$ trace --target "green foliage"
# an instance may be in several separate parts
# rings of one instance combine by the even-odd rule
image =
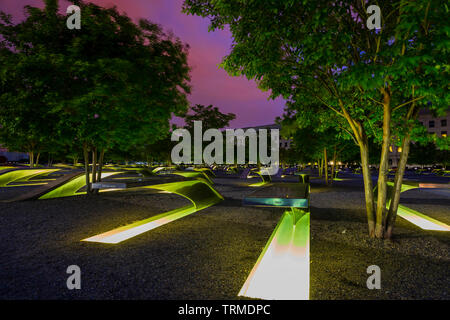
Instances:
[[[47,0],[45,9],[26,6],[26,20],[16,25],[11,23],[10,17],[0,13],[0,61],[3,67],[0,76],[0,122],[3,126],[1,139],[10,148],[20,150],[31,150],[28,145],[32,144],[43,150],[50,151],[52,145],[71,146],[71,150],[83,145],[100,150],[117,148],[127,151],[144,144],[152,144],[169,131],[169,121],[173,113],[180,115],[186,112],[188,105],[186,94],[190,93],[189,80],[189,68],[187,64],[187,46],[171,36],[164,33],[161,27],[146,20],[140,20],[137,25],[127,16],[118,12],[116,8],[104,9],[94,4],[77,1],[82,13],[82,29],[70,31],[66,26],[66,16],[58,13],[58,0]]]
[[[311,104],[337,111],[339,115],[344,117],[343,106],[351,119],[358,121],[375,140],[381,140],[380,129],[383,117],[381,89],[390,89],[394,114],[401,111],[404,119],[406,105],[394,110],[394,108],[418,97],[417,103],[424,105],[430,102],[433,109],[442,111],[447,108],[449,100],[448,85],[449,55],[447,15],[448,10],[441,1],[386,1],[380,4],[383,22],[382,31],[368,30],[365,25],[367,17],[365,1],[342,1],[331,7],[329,1],[271,1],[185,0],[183,11],[209,18],[211,22],[210,29],[229,27],[234,39],[232,50],[221,65],[232,75],[244,75],[250,79],[255,79],[263,90],[270,89],[274,98],[280,95],[289,100],[289,108],[303,112]]]
[[[291,148],[285,156],[296,159],[295,163],[302,163],[315,162],[323,157],[324,147],[329,151],[328,160],[332,160],[334,151],[336,151],[337,161],[345,162],[349,161],[353,162],[358,152],[358,148],[351,136],[345,130],[341,130],[338,122],[331,122],[317,121],[321,118],[311,114],[294,115],[286,113],[283,118],[278,120],[282,127],[281,133],[284,138],[292,139]],[[336,117],[327,110],[321,110],[328,113],[328,116]],[[283,159],[283,152],[280,157]]]
[[[397,138],[404,137],[409,144],[410,120],[414,121],[418,108],[427,106],[440,115],[446,111],[450,101],[449,89],[449,47],[448,6],[440,0],[396,0],[379,2],[382,23],[381,30],[370,30],[365,26],[368,16],[366,9],[367,1],[346,0],[333,4],[324,0],[255,1],[239,0],[185,0],[183,10],[188,13],[210,18],[210,29],[230,28],[234,40],[230,54],[223,59],[222,66],[230,75],[243,75],[256,81],[262,90],[271,90],[272,98],[281,96],[289,101],[287,107],[306,123],[325,123],[324,128],[334,126],[335,117],[324,116],[329,109],[345,120],[340,129],[352,135],[359,145],[363,170],[369,234],[382,238],[385,221],[392,223],[395,219],[384,219],[387,187],[388,147]],[[376,142],[382,142],[378,187],[378,199],[375,213],[372,182],[368,168],[369,150],[369,137]],[[394,188],[397,196],[401,188]],[[395,181],[401,185],[401,177]]]
[[[423,165],[432,164],[437,162],[438,154],[438,150],[434,143],[420,144],[422,143],[412,143],[410,147],[410,155],[408,161],[411,164],[416,164]]]
[[[193,113],[189,114],[186,114],[184,118],[186,124],[185,128],[192,132],[194,127],[194,121],[202,121],[202,126],[204,132],[208,129],[220,129],[229,126],[229,122],[236,118],[235,114],[231,113],[224,114],[220,112],[218,108],[212,105],[206,106],[198,104],[191,107],[190,111]]]

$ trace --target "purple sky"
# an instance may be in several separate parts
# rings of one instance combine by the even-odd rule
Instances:
[[[236,119],[231,123],[231,127],[244,127],[269,124],[274,122],[275,117],[282,114],[284,103],[283,99],[267,100],[268,92],[261,92],[253,81],[249,81],[244,78],[232,77],[217,66],[225,55],[230,51],[232,39],[229,31],[208,32],[208,19],[181,13],[182,0],[91,0],[96,4],[107,7],[116,5],[120,12],[126,12],[132,19],[146,18],[163,26],[165,31],[171,31],[184,42],[190,44],[189,63],[192,68],[191,76],[192,94],[188,97],[191,104],[215,105],[223,112],[231,112],[236,114]],[[0,0],[0,10],[13,15],[15,22],[23,17],[23,5],[42,6],[43,0]],[[65,1],[60,1],[60,6],[65,10],[69,3]]]

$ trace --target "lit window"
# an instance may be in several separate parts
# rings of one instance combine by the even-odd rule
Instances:
[[[398,147],[398,152],[401,153],[402,152],[402,148],[400,147]]]
[[[442,137],[447,137],[447,131],[442,131],[441,134]]]
[[[389,148],[390,153],[391,152],[393,152],[393,149],[391,145]]]

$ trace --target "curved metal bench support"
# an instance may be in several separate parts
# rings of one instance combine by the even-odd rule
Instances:
[[[432,218],[419,212],[405,206],[398,204],[397,215],[417,226],[424,230],[441,231],[450,231],[450,226],[442,222]],[[436,184],[419,183],[418,182],[411,184],[402,184],[400,193],[417,188],[437,188],[440,186]],[[390,203],[391,199],[390,199],[394,185],[393,182],[387,182],[388,188],[388,195],[386,201],[386,208],[389,208]],[[374,191],[377,192],[377,187],[375,187]]]
[[[240,291],[238,295],[243,296],[262,299],[305,300],[309,300],[309,289],[310,267],[309,251],[310,243],[310,213],[301,209],[292,208],[290,211],[286,210],[266,244],[257,261]]]
[[[73,178],[67,182],[60,186],[50,191],[39,197],[39,199],[47,199],[65,197],[86,194],[86,192],[80,192],[78,191],[86,185],[86,178],[84,173],[80,173],[80,175]],[[122,173],[123,172],[103,172],[102,175],[102,179],[110,176]],[[92,180],[92,173],[90,177]]]
[[[116,244],[176,220],[216,204],[224,199],[219,193],[206,182],[199,180],[190,180],[186,181],[182,181],[157,185],[143,186],[138,188],[145,188],[161,190],[162,191],[177,194],[189,200],[192,204],[180,208],[156,215],[152,217],[121,227],[112,230],[89,238],[83,239],[82,241]]]
[[[254,174],[258,175],[262,180],[261,182],[250,184],[249,187],[258,187],[263,186],[271,182],[272,180],[270,175],[261,174],[263,173],[260,171],[251,170],[249,173],[249,175],[253,173]]]
[[[309,299],[309,268],[310,224],[309,201],[310,186],[306,183],[278,183],[261,188],[243,199],[243,205],[286,208],[282,216],[265,246],[247,279],[239,293],[239,296],[267,299],[286,299],[305,300]]]
[[[0,187],[9,187],[26,186],[39,185],[46,184],[46,182],[32,182],[25,184],[20,184],[10,185],[10,183],[17,182],[25,182],[30,181],[30,179],[38,177],[38,176],[47,175],[61,169],[19,169],[15,170],[8,171],[0,175]]]
[[[212,185],[213,183],[213,181],[209,178],[207,174],[202,171],[176,171],[171,174],[179,175],[187,178],[202,179],[204,180],[208,183]]]

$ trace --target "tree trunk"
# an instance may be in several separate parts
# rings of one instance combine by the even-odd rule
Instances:
[[[403,180],[403,176],[405,171],[410,145],[410,135],[411,134],[407,133],[403,140],[402,145],[402,153],[398,164],[398,168],[395,177],[394,182],[394,186],[392,190],[391,200],[388,213],[386,218],[385,225],[385,238],[391,239],[396,218],[399,203],[400,199],[401,188]]]
[[[98,167],[97,182],[101,182],[102,169],[103,165],[105,149],[101,149],[100,155],[98,163]]]
[[[410,132],[413,126],[412,124],[409,124],[406,131],[406,134],[402,142],[402,153],[398,164],[398,168],[395,177],[394,182],[394,186],[392,190],[391,200],[388,213],[386,219],[385,234],[385,238],[390,239],[392,238],[393,230],[396,218],[398,207],[400,199],[401,188],[405,171],[410,148],[410,143],[411,139]],[[411,118],[415,120],[419,111],[414,102],[408,111],[407,117],[407,121],[411,119]]]
[[[38,152],[35,162],[34,166],[38,166],[39,164],[40,152]]]
[[[336,148],[335,146],[332,160],[331,171],[331,184],[332,184],[335,178],[335,174],[336,160]]]
[[[89,154],[87,145],[86,142],[83,146],[83,151],[85,166],[85,171],[86,187],[86,191],[89,196],[91,193],[90,177],[89,158]]]
[[[370,170],[369,165],[369,152],[367,136],[366,138],[365,136],[359,145],[360,149],[361,161],[362,172],[364,184],[365,201],[366,207],[366,211],[368,223],[369,236],[373,238],[375,235],[375,222],[374,203],[374,199],[372,179]]]
[[[325,182],[327,186],[328,184],[328,163],[327,154],[327,150],[328,149],[324,148],[324,166]]]
[[[391,117],[390,96],[388,91],[384,91],[383,111],[383,141],[381,151],[380,165],[379,169],[378,184],[377,193],[378,191],[377,200],[376,218],[375,237],[378,238],[383,238],[384,234],[384,221],[386,209],[387,187],[387,178],[389,163],[388,164],[389,154],[389,149],[391,137],[390,125],[391,123]]]
[[[29,167],[32,168],[34,167],[34,153],[35,152],[31,151],[29,153],[29,163],[30,161]]]
[[[322,178],[323,162],[321,158],[320,157],[318,161],[319,173],[319,178]]]
[[[96,176],[97,168],[97,149],[95,146],[92,151],[92,183],[97,182],[97,174]]]

